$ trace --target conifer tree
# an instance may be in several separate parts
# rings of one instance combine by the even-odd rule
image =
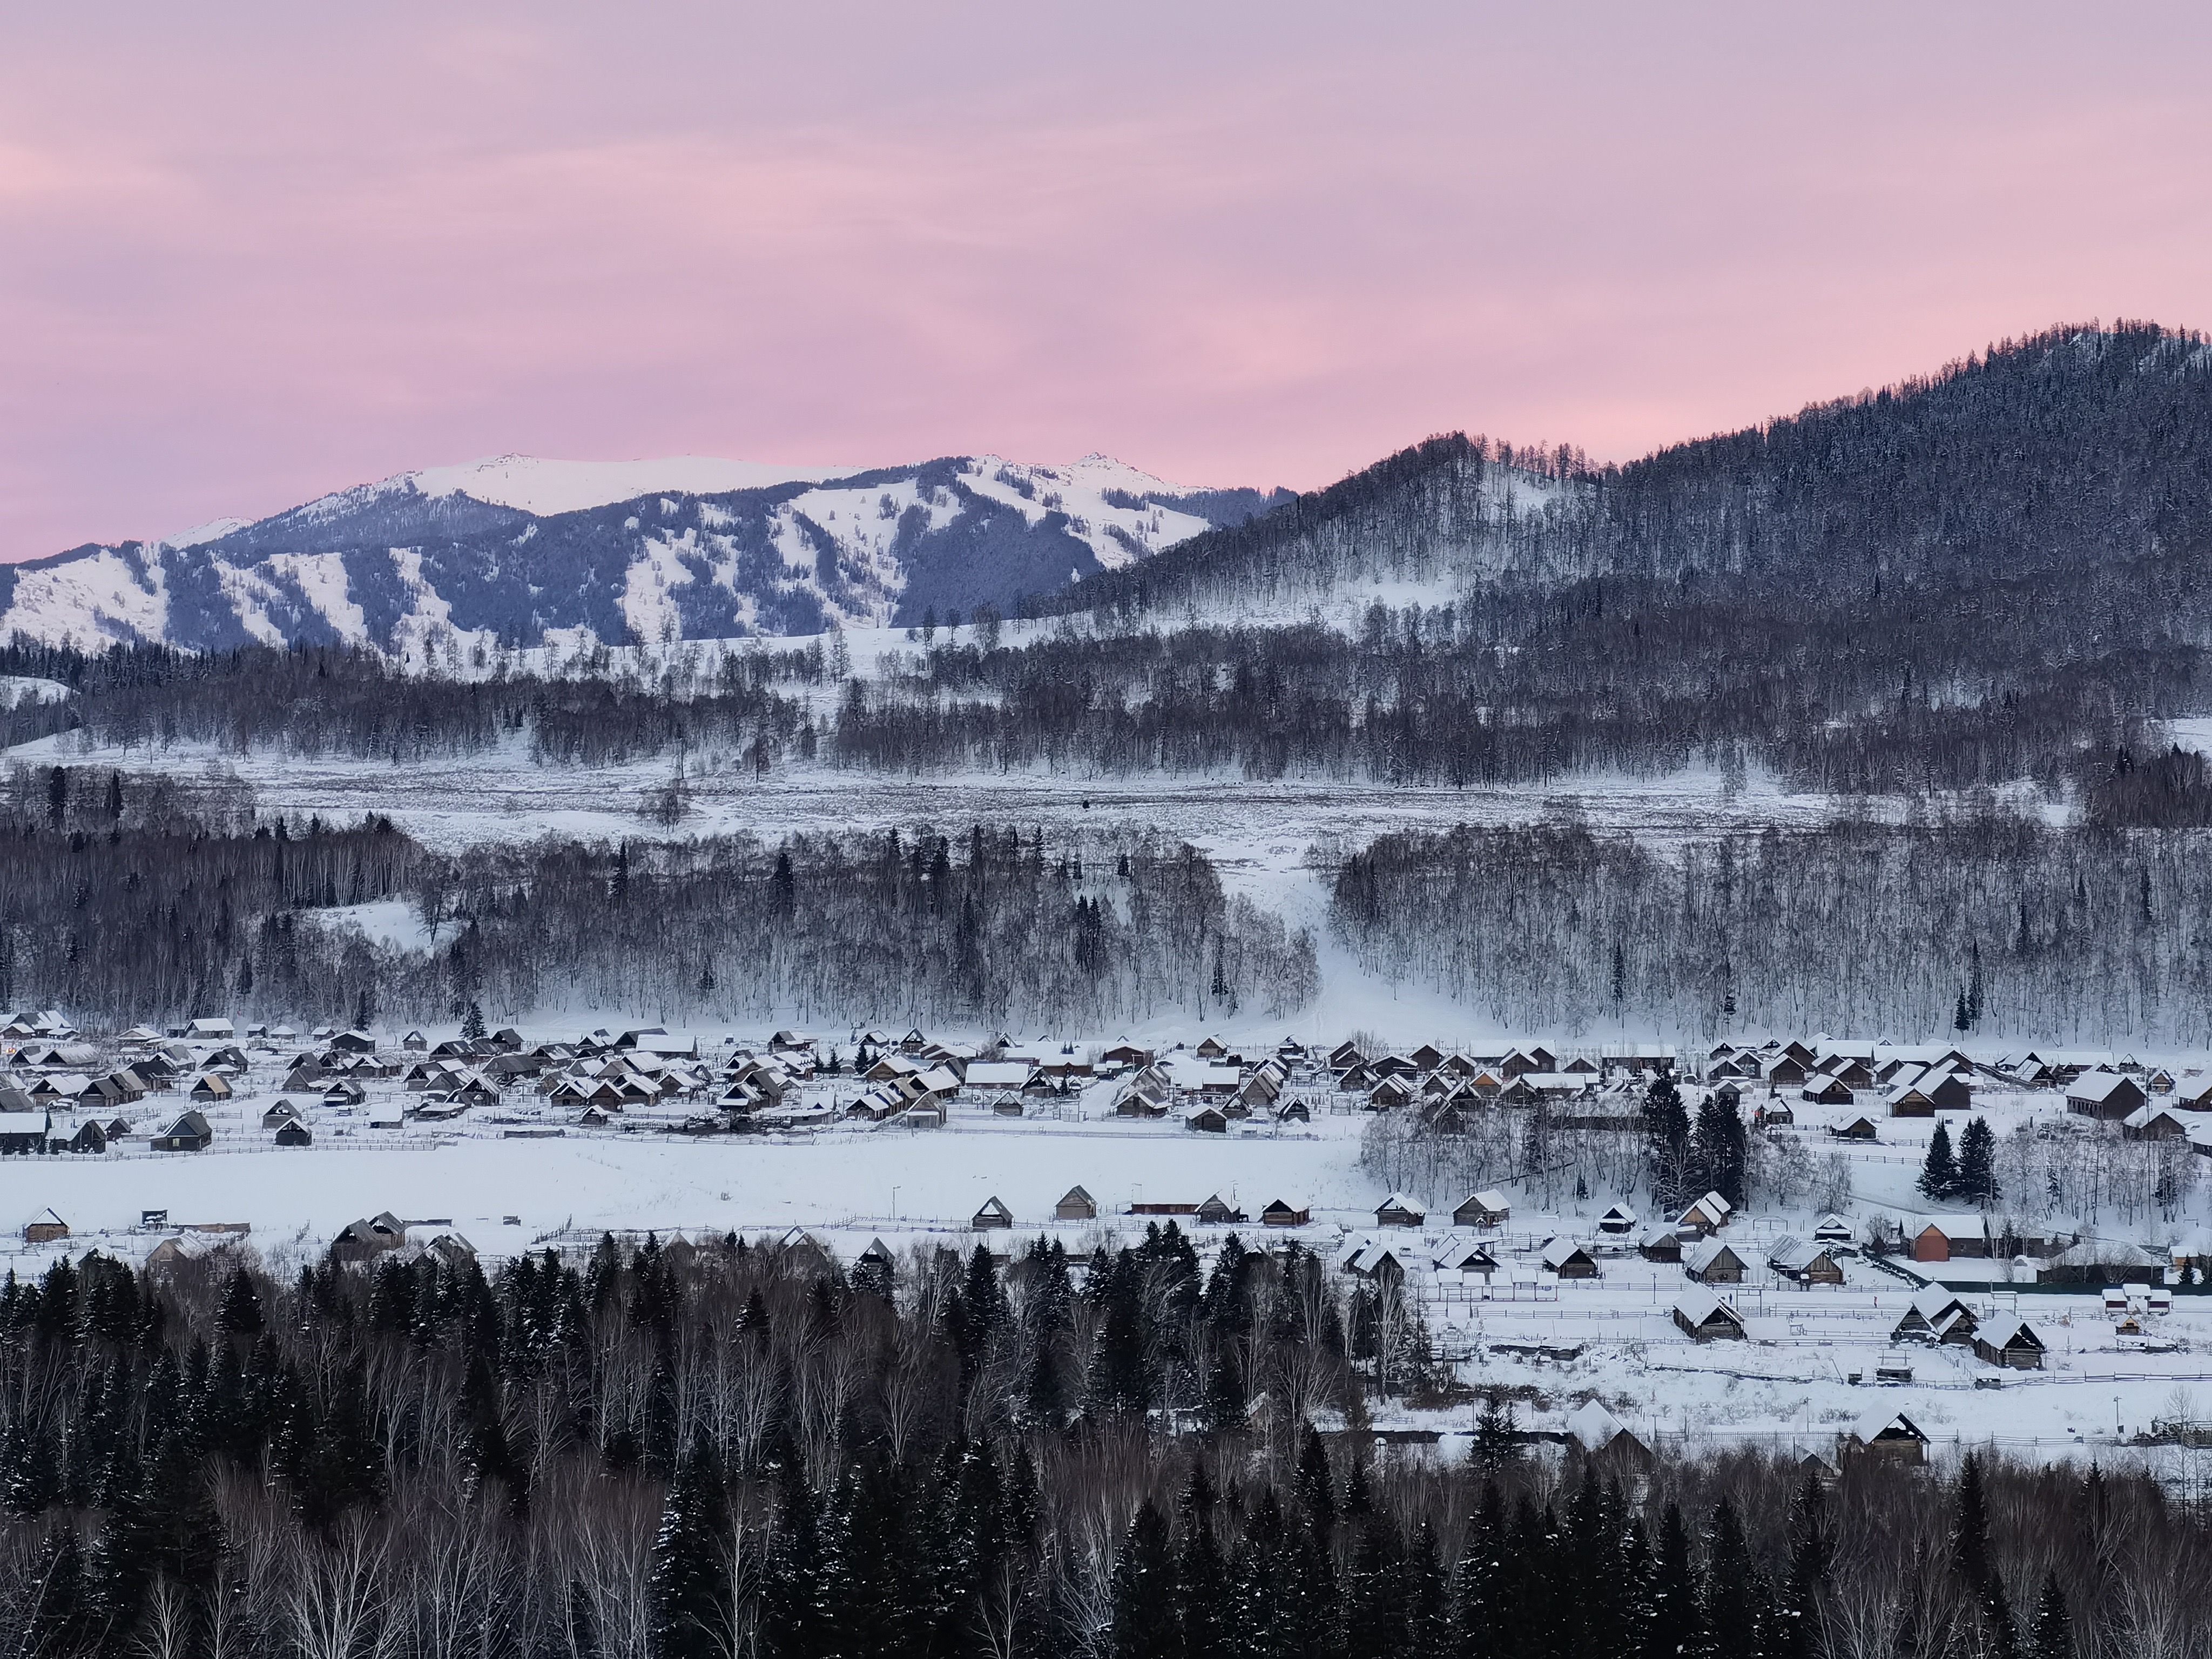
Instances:
[[[1112,1584],[1113,1650],[1116,1659],[1153,1659],[1182,1652],[1176,1565],[1166,1521],[1148,1498],[1138,1510],[1115,1562]]]
[[[1960,1139],[1955,1189],[1957,1197],[1987,1205],[2000,1196],[1995,1170],[1995,1138],[1985,1119],[1978,1116],[1968,1123]]]
[[[1717,1192],[1732,1205],[1741,1206],[1745,1200],[1748,1158],[1747,1139],[1735,1091],[1725,1087],[1712,1091],[1699,1105],[1692,1140],[1690,1160],[1693,1187]]]
[[[1917,1186],[1922,1195],[1936,1201],[1948,1200],[1959,1194],[1959,1175],[1947,1126],[1939,1121],[1936,1125]]]
[[[1516,1425],[1512,1401],[1502,1394],[1492,1394],[1477,1418],[1472,1449],[1473,1461],[1479,1470],[1493,1474],[1509,1463],[1519,1461],[1522,1449]]]
[[[1662,1072],[1648,1088],[1644,1112],[1649,1142],[1650,1178],[1655,1196],[1662,1207],[1675,1210],[1694,1195],[1686,1191],[1690,1177],[1691,1126],[1679,1087],[1671,1072]]]
[[[1663,1510],[1656,1547],[1651,1587],[1648,1642],[1643,1659],[1673,1659],[1674,1656],[1704,1652],[1705,1631],[1699,1581],[1692,1561],[1689,1533],[1678,1507],[1670,1501]]]
[[[2027,1651],[2029,1659],[2075,1659],[2072,1620],[2064,1591],[2054,1570],[2046,1573],[2039,1600]]]
[[[1334,1472],[1325,1447],[1312,1423],[1304,1425],[1294,1489],[1303,1519],[1310,1531],[1325,1541],[1334,1538],[1337,1510]]]
[[[1711,1659],[1759,1659],[1762,1631],[1768,1623],[1765,1581],[1756,1566],[1735,1508],[1724,1496],[1716,1506],[1709,1543],[1703,1606],[1706,1652]]]
[[[660,1528],[653,1545],[651,1572],[653,1612],[653,1643],[655,1659],[711,1659],[726,1651],[732,1611],[727,1602],[729,1512],[720,1468],[711,1443],[702,1437],[680,1462],[668,1492]]]
[[[763,1651],[770,1659],[821,1659],[826,1651],[823,1601],[828,1585],[820,1516],[794,1449],[786,1447],[779,1473],[781,1500],[776,1527],[769,1547],[760,1598],[760,1632]],[[673,1659],[712,1659],[708,1650],[686,1648]],[[665,1651],[655,1659],[672,1659]]]
[[[1176,1566],[1181,1603],[1181,1628],[1185,1659],[1231,1659],[1238,1650],[1238,1637],[1228,1568],[1215,1535],[1213,1516],[1214,1494],[1201,1459],[1194,1462],[1190,1481],[1182,1503],[1182,1534]]]
[[[250,1274],[242,1267],[234,1268],[227,1285],[216,1322],[220,1328],[231,1334],[256,1336],[264,1329],[264,1321],[258,1292]]]
[[[1503,1498],[1497,1482],[1486,1480],[1462,1540],[1460,1558],[1454,1577],[1451,1601],[1454,1652],[1460,1659],[1486,1659],[1494,1650],[1495,1596],[1506,1526]]]

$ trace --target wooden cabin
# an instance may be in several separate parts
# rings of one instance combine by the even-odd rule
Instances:
[[[1706,1237],[1684,1251],[1681,1262],[1691,1279],[1703,1285],[1725,1284],[1736,1285],[1743,1282],[1746,1269],[1744,1261],[1725,1242],[1717,1237]]]
[[[1671,1310],[1674,1324],[1696,1342],[1745,1340],[1747,1334],[1742,1318],[1734,1308],[1704,1286],[1692,1286],[1677,1297]]]
[[[987,1200],[975,1213],[971,1220],[971,1230],[977,1231],[1011,1229],[1014,1224],[1014,1219],[1010,1210],[999,1198],[994,1195]]]
[[[1976,1355],[1987,1364],[2007,1369],[2044,1370],[2047,1346],[2028,1322],[2013,1317],[1984,1328],[1974,1334],[1972,1346]]]
[[[1560,1236],[1548,1242],[1540,1255],[1540,1264],[1561,1279],[1593,1279],[1600,1277],[1598,1263],[1587,1249],[1571,1238]]]
[[[1054,1218],[1058,1221],[1091,1221],[1097,1218],[1098,1212],[1097,1203],[1084,1187],[1078,1185],[1071,1188],[1057,1202],[1054,1208]]]
[[[1401,1194],[1392,1194],[1376,1210],[1376,1225],[1382,1227],[1419,1227],[1425,1223],[1425,1211],[1419,1203]]]
[[[1839,1461],[1847,1462],[1860,1458],[1910,1467],[1923,1465],[1927,1458],[1928,1436],[1905,1413],[1878,1406],[1838,1437]]]

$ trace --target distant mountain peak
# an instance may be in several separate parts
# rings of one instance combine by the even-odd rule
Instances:
[[[408,471],[331,494],[255,522],[223,519],[145,544],[88,546],[17,567],[0,566],[0,635],[82,647],[139,641],[214,650],[246,643],[352,642],[408,652],[433,638],[516,646],[588,635],[608,643],[817,633],[828,627],[898,625],[994,605],[1006,614],[1085,575],[1125,567],[1218,525],[1239,522],[1273,504],[1271,493],[1190,489],[1095,452],[1069,464],[1040,465],[975,455],[875,469],[763,463],[698,456],[575,462],[511,453]]]

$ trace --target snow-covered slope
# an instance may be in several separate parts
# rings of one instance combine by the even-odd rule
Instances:
[[[223,520],[153,543],[88,547],[0,570],[0,635],[94,647],[109,641],[157,641],[198,650],[256,642],[346,641],[412,653],[434,641],[526,646],[592,638],[609,643],[813,633],[825,627],[902,625],[994,605],[1004,614],[1086,575],[1123,568],[1212,527],[1243,521],[1277,499],[1253,489],[1194,490],[1097,454],[1057,467],[961,456],[896,468],[789,467],[698,457],[617,462],[566,462],[512,455],[407,473],[333,494],[255,523]]]

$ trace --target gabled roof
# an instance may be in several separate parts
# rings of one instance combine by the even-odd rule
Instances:
[[[1685,1287],[1676,1297],[1672,1310],[1693,1326],[1701,1326],[1717,1316],[1727,1323],[1741,1328],[1743,1322],[1737,1311],[1708,1287],[1692,1284]]]
[[[1685,1247],[1683,1259],[1685,1268],[1692,1273],[1703,1273],[1711,1267],[1724,1254],[1741,1263],[1741,1258],[1737,1257],[1728,1242],[1716,1236],[1705,1239],[1693,1245]]]
[[[1600,1453],[1622,1436],[1640,1446],[1642,1443],[1601,1402],[1593,1398],[1575,1409],[1565,1419],[1565,1430],[1570,1437],[1587,1453]]]
[[[2067,1087],[2068,1100],[2081,1100],[2094,1103],[2102,1102],[2124,1087],[2138,1088],[2132,1079],[2121,1073],[2100,1071],[2093,1071],[2083,1073]]]
[[[1577,1256],[1588,1257],[1588,1252],[1578,1242],[1569,1237],[1560,1236],[1548,1241],[1544,1247],[1540,1258],[1544,1266],[1556,1270],[1567,1261]]]
[[[1850,1437],[1862,1444],[1871,1444],[1881,1437],[1905,1438],[1924,1443],[1929,1437],[1906,1413],[1883,1406],[1875,1407],[1857,1420],[1851,1430]]]

